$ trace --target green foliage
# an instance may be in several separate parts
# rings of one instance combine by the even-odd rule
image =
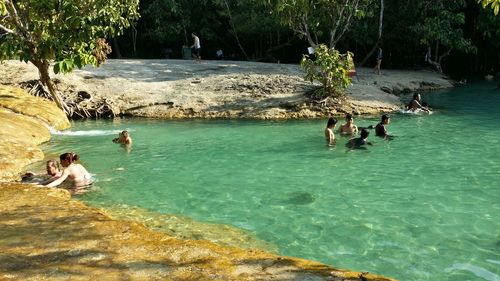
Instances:
[[[46,62],[55,61],[54,71],[66,73],[71,71],[76,67],[81,68],[88,64],[97,66],[106,58],[102,55],[110,52],[109,46],[101,38],[108,38],[118,35],[135,20],[139,17],[137,9],[139,0],[68,0],[64,1],[56,0],[18,0],[11,4],[17,12],[18,18],[9,11],[9,16],[5,20],[5,27],[11,29],[14,33],[7,33],[0,42],[0,58],[18,58],[23,61],[41,61]],[[0,7],[0,12],[5,12],[5,4],[11,1],[4,1]]]
[[[500,0],[478,0],[478,3],[481,3],[484,8],[490,5],[495,15],[499,15],[498,14],[500,10]]]
[[[465,21],[465,15],[460,11],[465,5],[465,1],[440,1],[428,0],[426,1],[421,1],[420,9],[422,21],[417,23],[413,28],[420,37],[421,44],[431,46],[438,44],[448,50],[455,49],[467,53],[476,53],[476,47],[472,45],[472,40],[464,38],[462,27]]]
[[[344,90],[352,83],[348,75],[348,71],[354,68],[352,60],[352,53],[342,54],[337,50],[328,48],[325,44],[320,44],[315,49],[314,58],[312,58],[308,55],[304,55],[301,61],[301,65],[304,69],[306,73],[305,79],[312,82],[316,80],[322,83],[322,87],[317,89],[314,94],[314,97],[319,98],[330,96],[337,96],[342,95]]]
[[[342,1],[320,0],[268,0],[274,12],[278,13],[282,23],[293,29],[301,38],[305,38],[311,46],[319,45],[319,41],[328,42],[328,45],[333,48],[343,35],[354,19],[360,20],[367,14],[366,9],[374,0],[350,0]]]

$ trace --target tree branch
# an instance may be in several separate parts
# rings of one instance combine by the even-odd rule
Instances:
[[[6,33],[15,34],[15,31],[8,28],[1,24],[0,25],[0,30],[5,32]]]

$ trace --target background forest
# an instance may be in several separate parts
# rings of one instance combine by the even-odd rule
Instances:
[[[374,66],[377,46],[382,46],[384,53],[383,68],[403,68],[418,69],[424,67],[436,67],[432,62],[439,63],[443,71],[458,78],[497,73],[500,65],[500,17],[495,16],[492,9],[485,9],[475,0],[462,1],[416,0],[348,0],[340,1],[234,0],[142,0],[140,4],[140,19],[121,36],[109,39],[113,49],[111,58],[181,58],[182,47],[192,45],[191,32],[195,32],[200,36],[203,59],[215,59],[217,49],[222,49],[226,59],[290,63],[298,63],[309,46],[322,43],[336,48],[342,52],[349,51],[354,53],[356,65]]]

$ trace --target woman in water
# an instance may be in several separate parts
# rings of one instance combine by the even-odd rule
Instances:
[[[76,153],[65,153],[60,155],[60,162],[63,168],[62,175],[58,178],[45,186],[50,187],[54,187],[59,185],[68,179],[68,180],[72,182],[72,187],[81,187],[87,185],[91,183],[91,177],[88,171],[80,164],[73,163],[79,159],[79,157]]]

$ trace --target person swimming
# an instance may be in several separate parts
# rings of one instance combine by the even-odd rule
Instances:
[[[62,171],[60,171],[59,166],[56,160],[50,160],[46,161],[46,170],[47,174],[46,176],[38,175],[32,172],[28,172],[23,175],[22,180],[24,182],[34,183],[42,185],[45,185],[50,183],[58,178],[62,175]],[[49,178],[46,177],[48,176]]]
[[[129,134],[127,130],[123,130],[125,131],[120,132],[118,136],[118,138],[114,138],[112,141],[115,143],[125,144],[127,145],[131,145],[132,143],[132,139]]]
[[[358,128],[357,126],[353,124],[353,118],[352,114],[347,113],[345,118],[346,122],[346,123],[340,126],[339,133],[342,135],[353,135],[357,134],[358,130]]]
[[[68,153],[64,153],[60,155],[60,162],[63,168],[61,176],[45,186],[50,187],[54,187],[59,185],[68,180],[72,183],[72,187],[80,187],[85,186],[90,184],[92,180],[90,173],[80,164],[74,163],[79,160],[79,155],[70,152]]]
[[[390,118],[388,115],[384,114],[381,118],[381,122],[376,125],[375,130],[376,136],[382,137],[386,139],[389,139],[393,137],[391,136],[389,136],[387,131],[386,124],[387,126],[390,122]]]
[[[328,120],[327,125],[324,131],[327,143],[328,146],[332,146],[335,142],[335,136],[333,130],[335,128],[337,121],[337,119],[333,117],[330,117]]]
[[[360,137],[350,139],[348,143],[345,145],[349,148],[354,149],[366,149],[365,145],[372,145],[372,143],[367,141],[368,135],[369,137],[369,133],[368,129],[362,129],[361,132]]]
[[[407,109],[410,110],[414,111],[418,109],[422,110],[429,113],[431,111],[426,107],[428,106],[423,106],[421,103],[421,98],[420,94],[416,93],[414,93],[413,98],[407,106]]]

